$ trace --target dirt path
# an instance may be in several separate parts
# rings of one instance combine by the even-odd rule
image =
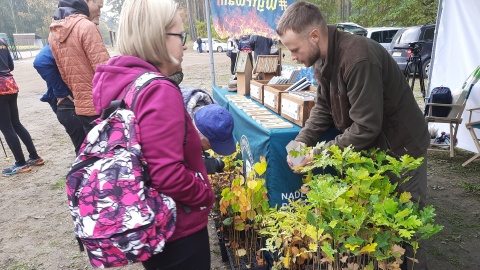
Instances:
[[[0,269],[10,270],[51,269],[91,269],[85,254],[80,253],[72,232],[72,222],[68,211],[64,187],[64,178],[74,158],[73,148],[65,132],[48,105],[39,101],[40,96],[45,92],[45,84],[32,66],[33,58],[15,61],[16,68],[13,73],[20,87],[20,91],[18,100],[21,120],[31,134],[40,155],[47,161],[44,166],[33,168],[32,172],[9,177],[0,177]],[[467,153],[461,153],[453,161],[443,154],[429,154],[429,202],[435,205],[438,215],[437,221],[446,227],[441,233],[429,241],[430,265],[432,270],[473,269],[480,269],[480,258],[477,253],[480,248],[480,178],[478,161],[464,168],[459,165],[471,155]],[[185,77],[183,85],[196,86],[210,91],[210,63],[208,54],[198,54],[189,49],[186,54],[183,62]],[[215,53],[215,65],[217,85],[225,85],[230,77],[229,72],[229,60],[224,53]],[[215,237],[211,232],[212,269],[230,269],[227,264],[222,263]],[[4,160],[3,149],[0,153],[0,168],[6,168],[13,163],[11,154],[7,149],[10,160]],[[118,269],[138,270],[143,269],[139,264]]]

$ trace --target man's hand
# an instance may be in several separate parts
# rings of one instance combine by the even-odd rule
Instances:
[[[312,160],[313,154],[313,149],[312,149],[309,154],[304,157],[304,158],[299,164],[295,165],[293,163],[291,159],[289,154],[287,152],[287,162],[290,168],[296,173],[301,174],[305,174],[301,170],[303,167],[310,164]],[[303,148],[305,144],[302,142],[298,142],[301,144],[301,148]]]
[[[67,98],[71,100],[73,103],[73,99],[69,94],[68,96],[61,98],[57,98],[57,106],[61,103]]]

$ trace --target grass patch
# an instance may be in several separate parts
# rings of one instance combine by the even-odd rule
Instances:
[[[16,263],[18,264],[14,264],[11,269],[14,270],[28,270],[35,269],[35,267],[34,266],[27,263]]]
[[[79,251],[79,254],[73,255],[71,257],[72,260],[80,258],[84,257],[83,256]]]
[[[66,185],[66,181],[65,178],[61,178],[56,181],[56,182],[51,185],[51,189],[56,190],[64,190]]]
[[[480,183],[476,183],[464,182],[460,185],[465,189],[465,191],[470,193],[479,194],[480,196]]]
[[[17,51],[29,51],[37,50],[41,49],[37,46],[31,45],[25,45],[21,46],[16,46]]]

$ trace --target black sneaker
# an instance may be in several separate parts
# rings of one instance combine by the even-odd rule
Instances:
[[[22,173],[31,171],[31,170],[30,166],[26,165],[21,166],[15,165],[14,165],[9,168],[3,169],[2,172],[3,175],[13,175],[18,173]]]
[[[36,159],[29,158],[26,162],[27,165],[30,166],[39,166],[44,165],[45,162],[44,161],[41,157],[39,157]]]

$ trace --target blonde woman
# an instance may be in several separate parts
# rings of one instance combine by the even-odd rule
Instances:
[[[138,120],[140,132],[140,141],[152,181],[152,186],[164,194],[173,198],[177,206],[177,219],[175,232],[167,242],[163,251],[143,263],[145,269],[189,269],[210,270],[210,252],[207,228],[208,216],[214,197],[202,158],[202,145],[198,134],[184,106],[182,96],[176,83],[166,80],[154,80],[140,92],[135,102],[134,112]],[[108,106],[111,100],[124,98],[126,88],[141,74],[147,72],[155,72],[167,77],[181,70],[181,65],[185,47],[186,35],[177,3],[171,0],[126,0],[123,5],[118,27],[118,48],[120,55],[109,60],[107,64],[97,68],[93,83],[94,102],[97,113]],[[183,143],[186,131],[186,144]]]

